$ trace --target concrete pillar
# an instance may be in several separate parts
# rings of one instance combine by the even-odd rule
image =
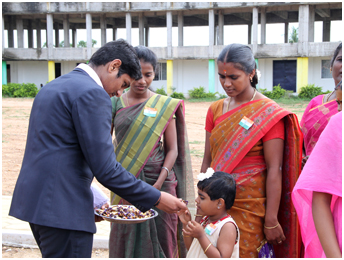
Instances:
[[[143,13],[139,13],[139,45],[144,45],[144,20]]]
[[[117,32],[117,27],[116,29],[115,25],[113,25],[113,40],[115,41],[116,40]]]
[[[218,30],[217,45],[224,45],[224,17],[223,10],[219,10],[218,15]]]
[[[58,48],[59,46],[60,41],[59,38],[59,24],[58,22],[54,22],[54,26],[55,38],[55,48]]]
[[[5,24],[4,16],[2,14],[2,54],[4,54],[4,48],[5,44],[4,37],[5,28],[4,24]]]
[[[309,17],[308,34],[308,41],[310,42],[314,42],[314,30],[315,14],[315,7],[314,5],[310,5],[309,8]]]
[[[7,85],[7,63],[6,61],[2,61],[2,83],[3,85]]]
[[[48,80],[49,82],[55,79],[55,65],[54,61],[48,61]]]
[[[131,44],[131,32],[132,24],[131,13],[126,13],[126,38],[128,39],[126,39],[129,44]]]
[[[145,26],[145,46],[148,47],[149,45],[149,26]]]
[[[37,47],[38,49],[42,48],[41,35],[41,25],[40,20],[36,20],[36,26],[35,24],[36,30],[36,39]]]
[[[179,12],[178,15],[178,46],[183,46],[183,33],[184,21],[183,12]]]
[[[32,20],[28,20],[28,48],[33,48],[33,29]]]
[[[65,47],[69,48],[70,46],[69,29],[70,29],[69,16],[67,15],[65,15],[63,21],[64,38],[64,47]]]
[[[87,39],[87,59],[90,59],[92,55],[92,15],[89,13],[87,13],[86,16],[86,21]]]
[[[167,94],[170,95],[173,93],[173,60],[167,60],[167,65],[166,63],[167,67]]]
[[[77,32],[76,28],[72,28],[72,47],[76,48],[77,46]]]
[[[215,93],[215,60],[213,59],[209,59],[208,62],[208,92],[211,93]]]
[[[310,22],[309,15],[309,5],[300,5],[299,8],[299,29],[298,48],[298,54],[302,56],[308,56],[308,52],[309,32],[309,20]]]
[[[46,16],[47,24],[46,33],[47,39],[46,43],[48,50],[48,58],[50,58],[52,57],[53,49],[53,15],[51,14],[47,14]]]
[[[14,46],[14,22],[15,24],[14,17],[12,16],[9,17],[8,32],[8,46],[9,48],[13,48]]]
[[[331,21],[326,19],[326,20],[323,21],[323,37],[322,41],[325,42],[329,42],[330,40],[330,35],[331,25]]]
[[[250,24],[248,24],[248,44],[252,44],[252,25]]]
[[[285,22],[285,26],[284,31],[285,31],[284,38],[284,43],[288,43],[289,41],[289,23],[287,22]]]
[[[16,20],[17,36],[17,44],[18,48],[24,48],[24,35],[23,20],[19,17],[18,16]]]
[[[168,58],[172,58],[172,13],[171,11],[167,11],[166,16],[167,35],[167,56]]]
[[[265,8],[262,8],[261,11],[261,44],[266,44],[266,12]]]
[[[107,26],[106,21],[106,14],[101,14],[100,17],[100,21],[101,37],[101,46],[105,45],[106,43],[106,30]]]
[[[257,51],[258,37],[258,8],[256,7],[254,7],[252,13],[252,49],[253,55],[255,55]]]
[[[296,92],[299,93],[302,87],[308,84],[308,57],[298,57],[297,60],[297,85]]]
[[[213,57],[213,51],[215,36],[215,16],[214,9],[209,9],[208,17],[209,29],[209,49],[208,53],[209,57]]]

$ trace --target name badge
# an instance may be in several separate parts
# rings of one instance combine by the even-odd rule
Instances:
[[[205,229],[205,233],[209,235],[212,235],[215,231],[217,227],[217,226],[211,223],[212,224],[207,225],[207,227]]]
[[[145,107],[143,114],[146,116],[151,117],[156,117],[157,111],[157,109],[148,107]]]
[[[244,116],[240,122],[239,121],[239,125],[246,129],[247,131],[254,123],[254,122],[245,116]]]

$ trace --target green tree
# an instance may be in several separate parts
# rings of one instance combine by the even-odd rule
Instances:
[[[86,48],[87,46],[87,45],[86,41],[81,40],[81,41],[78,42],[77,47],[80,48]]]
[[[61,41],[59,45],[59,47],[64,47],[64,41]],[[72,44],[70,42],[70,47],[72,47]]]
[[[296,28],[293,26],[291,30],[291,32],[289,36],[289,43],[297,43],[298,41],[298,28]]]

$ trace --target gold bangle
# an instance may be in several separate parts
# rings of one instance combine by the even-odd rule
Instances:
[[[203,216],[199,214],[195,214],[195,217],[203,217]]]
[[[211,242],[204,251],[205,254],[206,252],[212,244]]]
[[[189,237],[191,236],[184,235],[184,233],[182,231],[182,236],[185,237]]]
[[[269,229],[273,229],[279,226],[280,225],[279,222],[276,226],[270,227],[265,226],[265,225],[264,223],[264,228]]]

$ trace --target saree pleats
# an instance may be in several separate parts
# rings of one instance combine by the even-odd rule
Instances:
[[[163,134],[175,114],[178,145],[178,156],[175,164],[162,185],[161,190],[189,201],[194,201],[194,194],[192,183],[191,159],[188,145],[183,106],[183,101],[159,95],[155,95],[145,102],[125,108],[120,98],[113,99],[113,108],[115,136],[115,151],[118,159],[124,167],[138,178],[153,186],[158,178],[165,159],[165,154],[162,143]],[[182,225],[179,221],[177,214],[168,214],[154,207],[159,215],[155,218],[142,223],[128,225],[112,223],[111,228],[109,246],[109,257],[143,257],[147,258],[162,257],[186,257],[186,249],[181,234]],[[156,108],[158,112],[155,117],[149,117],[142,115],[145,107]],[[123,204],[122,198],[112,195],[112,204]]]
[[[222,115],[221,122],[215,126],[211,134],[210,140],[212,160],[211,166],[217,171],[223,171],[233,175],[236,181],[237,189],[236,198],[233,206],[229,211],[239,227],[240,233],[240,257],[258,257],[257,249],[263,243],[264,237],[263,226],[265,214],[266,190],[266,166],[263,154],[262,137],[280,120],[284,117],[285,129],[284,150],[282,176],[282,193],[278,218],[287,239],[279,246],[275,246],[276,257],[299,257],[300,245],[300,234],[296,214],[291,201],[291,193],[301,170],[301,158],[302,136],[296,116],[278,106],[274,101],[266,99],[252,101]],[[240,126],[239,123],[244,115],[249,118],[255,123],[247,130]]]

